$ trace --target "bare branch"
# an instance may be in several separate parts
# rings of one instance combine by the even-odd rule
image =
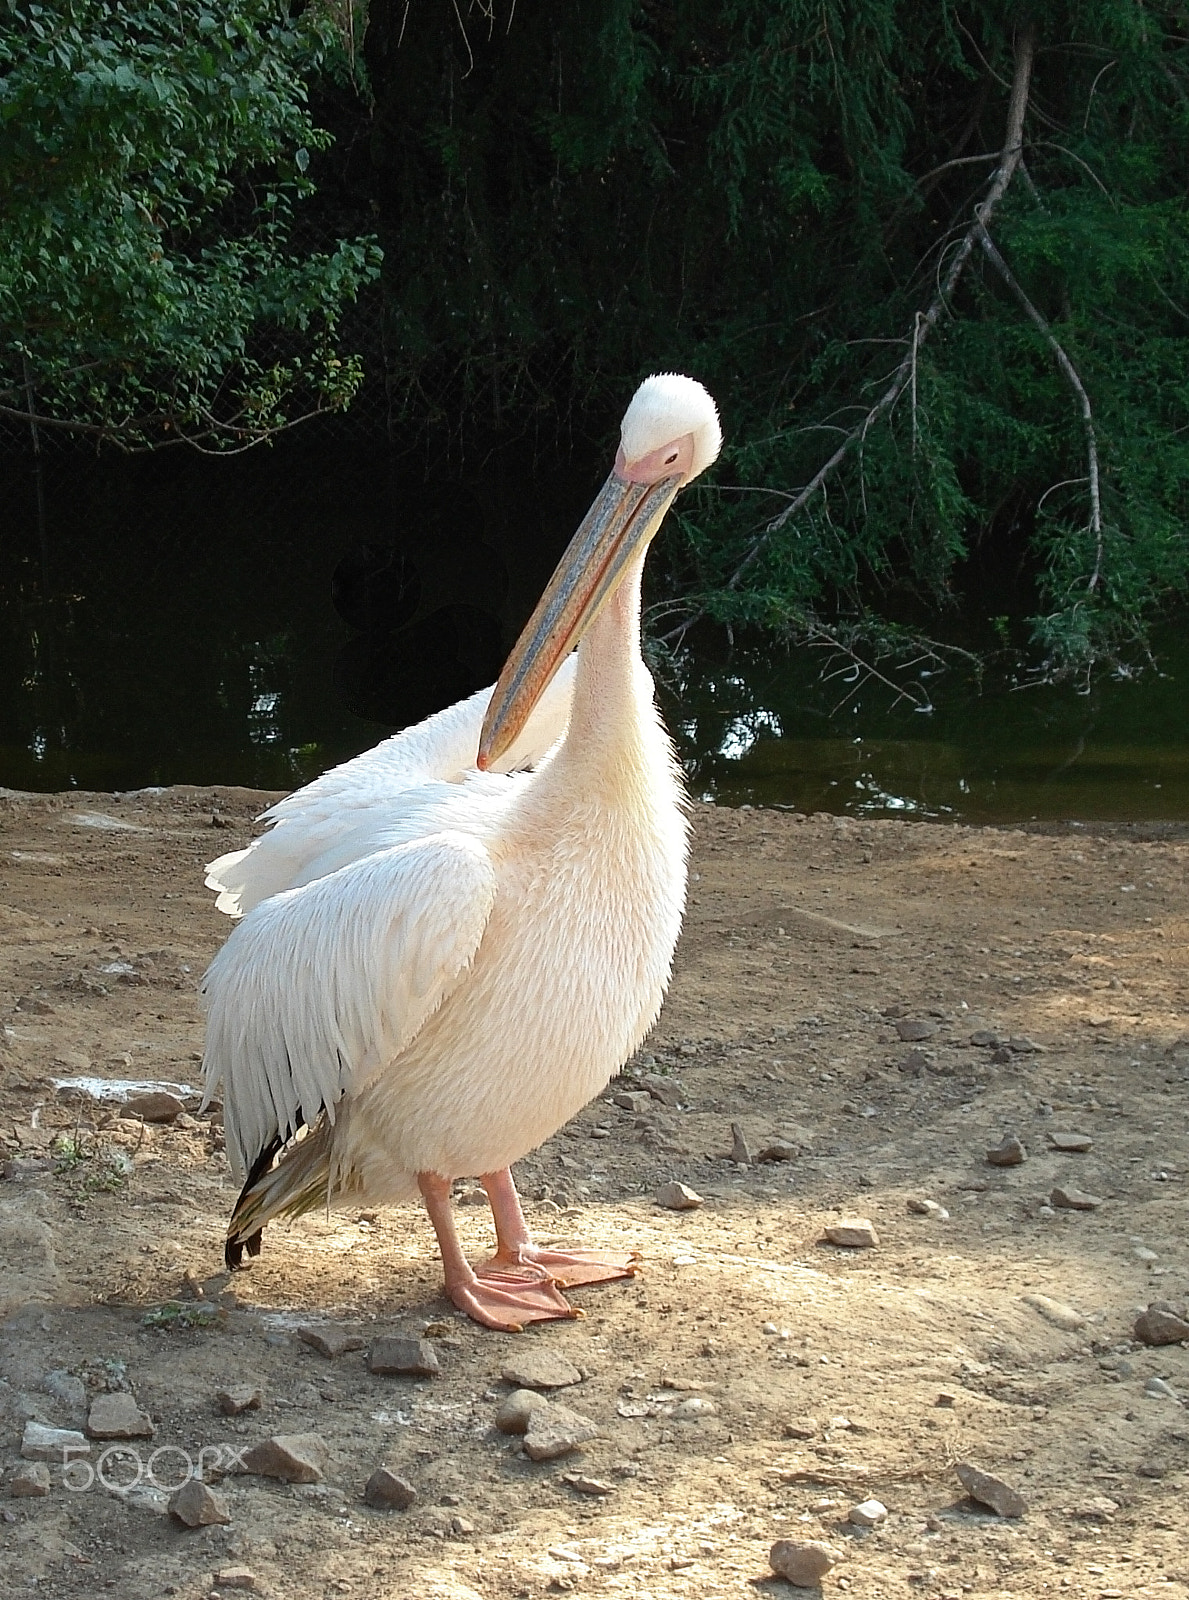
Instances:
[[[1078,398],[1082,416],[1087,455],[1090,510],[1089,527],[1095,539],[1096,550],[1094,567],[1087,585],[1089,593],[1095,590],[1101,578],[1103,561],[1103,536],[1098,455],[1091,404],[1081,379],[1068,354],[1053,333],[1049,322],[1032,302],[1009,268],[981,221],[978,225],[978,241],[984,253],[1018,301],[1025,313],[1042,334],[1052,350],[1062,373]]]

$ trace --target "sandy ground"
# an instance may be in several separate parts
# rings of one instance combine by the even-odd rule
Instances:
[[[417,1208],[320,1218],[269,1231],[262,1259],[229,1286],[220,1274],[222,1231],[235,1194],[211,1117],[152,1127],[55,1086],[57,1080],[93,1076],[198,1085],[201,1038],[195,983],[228,928],[201,886],[201,863],[247,839],[264,796],[228,790],[0,799],[0,1163],[0,1594],[209,1597],[226,1567],[249,1568],[257,1592],[282,1598],[360,1594],[383,1600],[492,1600],[564,1591],[659,1600],[799,1592],[764,1574],[774,1538],[824,1538],[839,1552],[823,1591],[861,1596],[1179,1596],[1189,1588],[1189,1348],[1135,1343],[1135,1314],[1153,1299],[1183,1305],[1189,1285],[1185,1179],[1189,1166],[1189,840],[1183,830],[1024,832],[698,808],[691,906],[670,1001],[637,1069],[673,1086],[641,1111],[598,1099],[518,1173],[540,1235],[634,1244],[646,1260],[638,1280],[573,1292],[586,1320],[497,1336],[461,1320],[440,1298],[432,1234]],[[150,1493],[70,1492],[55,1464],[47,1496],[12,1496],[26,1419],[78,1428],[95,1393],[128,1388],[154,1420],[158,1480],[170,1486],[186,1453],[292,1432],[320,1434],[331,1454],[325,1482],[299,1487],[236,1472],[222,1480],[232,1524],[184,1530]],[[560,1397],[599,1428],[579,1454],[536,1465],[492,1425],[512,1357],[545,1349],[566,1355],[585,1375]],[[296,1327],[328,1319],[370,1337],[428,1328],[442,1375],[418,1379],[369,1375],[360,1350],[328,1360],[299,1339]],[[1023,1493],[1027,1514],[1003,1520],[965,1498],[953,1465],[967,1458]],[[409,1478],[419,1499],[404,1513],[368,1510],[360,1491],[379,1462]],[[853,1252],[822,1243],[824,1226],[855,1213],[876,1224],[878,1246]],[[265,1403],[240,1419],[219,1415],[214,1392],[233,1380],[260,1383]],[[705,1203],[685,1213],[660,1209],[652,1196],[671,1178],[693,1186]],[[154,1310],[205,1283],[207,1326]],[[748,1165],[731,1158],[733,1122],[754,1153],[780,1139],[790,1159]],[[984,1160],[1006,1131],[1024,1140],[1029,1159],[1009,1170]],[[846,1522],[850,1506],[875,1496],[890,1514],[869,1533]],[[1071,1185],[1102,1200],[1091,1212],[1053,1209],[1051,1190]],[[458,1206],[469,1248],[486,1247],[487,1212]],[[1090,1135],[1088,1153],[1053,1150],[1052,1132]],[[948,1218],[910,1213],[910,1199],[936,1200]],[[566,1479],[578,1472],[608,1492],[584,1495]],[[1013,1045],[972,1045],[980,1028]],[[132,1460],[108,1464],[117,1489]]]

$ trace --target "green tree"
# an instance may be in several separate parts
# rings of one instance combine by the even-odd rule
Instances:
[[[676,633],[698,615],[884,647],[937,631],[961,604],[996,638],[995,618],[1014,606],[1014,636],[1052,673],[1142,659],[1153,612],[1189,591],[1189,312],[1183,295],[1189,256],[1189,47],[1182,6],[1142,0],[1070,0],[1029,11],[1001,0],[576,0],[562,9],[537,0],[486,8],[373,0],[366,50],[377,102],[375,143],[384,237],[391,390],[408,418],[512,435],[567,431],[578,414],[608,425],[642,370],[677,366],[703,377],[722,403],[729,445],[714,482],[697,491],[666,573],[661,627]],[[990,571],[1023,573],[1009,596],[986,581]]]
[[[137,449],[178,441],[215,452],[246,448],[309,415],[347,405],[361,379],[359,359],[335,346],[340,312],[378,272],[378,249],[368,237],[340,240],[328,251],[302,250],[293,243],[296,207],[311,192],[310,159],[330,141],[311,119],[306,83],[334,62],[338,39],[328,14],[314,5],[295,15],[284,0],[239,0],[218,7],[197,0],[7,0],[0,19],[0,415]]]

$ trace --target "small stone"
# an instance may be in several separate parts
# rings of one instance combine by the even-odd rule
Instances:
[[[801,1440],[808,1440],[816,1437],[820,1431],[820,1425],[817,1419],[812,1417],[806,1417],[801,1419],[785,1422],[783,1426],[783,1437]]]
[[[215,1403],[222,1414],[230,1416],[239,1415],[246,1411],[259,1409],[262,1405],[263,1391],[260,1386],[245,1383],[231,1386],[216,1393]]]
[[[168,1503],[168,1510],[176,1519],[190,1528],[213,1525],[224,1525],[231,1522],[230,1508],[225,1498],[199,1479],[192,1477],[173,1494]]]
[[[90,1453],[90,1445],[83,1433],[74,1430],[54,1428],[34,1421],[27,1421],[24,1427],[20,1454],[27,1460],[65,1462]]]
[[[42,1382],[42,1389],[74,1413],[85,1414],[87,1407],[87,1392],[82,1380],[64,1369],[55,1369],[47,1373]]]
[[[548,1402],[533,1408],[530,1414],[524,1444],[526,1454],[535,1462],[550,1460],[574,1450],[581,1444],[597,1437],[598,1429],[590,1419],[554,1402]]]
[[[767,1163],[789,1161],[797,1159],[800,1154],[800,1147],[784,1139],[774,1139],[759,1150],[755,1157],[756,1163]]]
[[[836,1565],[837,1553],[828,1545],[819,1541],[801,1541],[781,1539],[770,1548],[769,1563],[774,1572],[796,1587],[807,1588],[818,1587],[821,1579]]]
[[[941,1408],[952,1409],[955,1404],[955,1396],[952,1392],[944,1391],[940,1391],[936,1397],[934,1403],[936,1407]]]
[[[751,1165],[754,1158],[740,1124],[731,1123],[732,1147],[730,1159],[740,1165]]]
[[[374,1509],[385,1509],[406,1510],[418,1500],[418,1491],[409,1480],[380,1465],[372,1474],[365,1487],[363,1497],[366,1504]]]
[[[165,1491],[143,1484],[134,1483],[126,1487],[113,1487],[109,1491],[114,1497],[132,1510],[162,1517],[168,1516],[169,1496]]]
[[[972,1046],[984,1048],[997,1048],[1005,1043],[1003,1036],[993,1030],[985,1029],[978,1029],[971,1033],[969,1042]]]
[[[652,1096],[646,1091],[639,1090],[633,1091],[629,1090],[616,1092],[612,1097],[612,1103],[618,1107],[638,1115],[642,1115],[649,1110],[652,1102]]]
[[[1116,1515],[1120,1508],[1117,1502],[1106,1496],[1095,1496],[1081,1503],[1075,1508],[1075,1516],[1082,1520],[1098,1522],[1108,1521]]]
[[[1093,1211],[1103,1204],[1103,1199],[1070,1186],[1058,1186],[1053,1189],[1050,1196],[1050,1203],[1054,1208],[1081,1211]]]
[[[1189,1339],[1189,1321],[1172,1311],[1156,1305],[1151,1305],[1137,1319],[1134,1325],[1133,1334],[1136,1339],[1147,1345],[1156,1346],[1166,1345]]]
[[[1093,1148],[1093,1140],[1089,1135],[1073,1132],[1048,1131],[1047,1136],[1050,1147],[1055,1151],[1066,1153],[1087,1153]]]
[[[867,1218],[856,1217],[844,1219],[838,1223],[828,1225],[825,1229],[825,1237],[828,1242],[840,1247],[850,1249],[862,1249],[875,1247],[879,1242],[878,1235],[873,1223]]]
[[[674,1181],[664,1185],[656,1192],[655,1199],[657,1204],[665,1208],[678,1211],[698,1208],[705,1202],[692,1188],[682,1183]]]
[[[160,1124],[170,1123],[185,1112],[184,1102],[166,1091],[150,1091],[131,1097],[120,1109],[122,1115],[141,1118],[145,1122]]]
[[[544,1348],[525,1350],[502,1368],[502,1378],[517,1389],[554,1389],[572,1386],[582,1382],[582,1375],[578,1368],[559,1354]]]
[[[1040,1293],[1029,1292],[1022,1296],[1022,1302],[1032,1308],[1049,1324],[1063,1331],[1071,1332],[1086,1326],[1086,1317],[1067,1304]]]
[[[228,1589],[254,1591],[258,1589],[258,1582],[254,1573],[245,1566],[232,1566],[218,1570],[214,1576],[214,1584],[221,1589]]]
[[[476,1524],[469,1519],[460,1515],[455,1515],[450,1520],[450,1528],[453,1535],[457,1537],[467,1537],[473,1535],[476,1531]]]
[[[1007,1042],[1007,1048],[1014,1054],[1047,1053],[1047,1048],[1026,1036],[1011,1036]]]
[[[862,1528],[871,1528],[886,1520],[888,1513],[887,1508],[877,1499],[871,1498],[851,1507],[848,1513],[848,1522]]]
[[[1145,1397],[1171,1400],[1179,1404],[1183,1403],[1179,1394],[1168,1382],[1154,1375],[1145,1382],[1144,1391]]]
[[[642,1083],[652,1099],[671,1107],[677,1107],[683,1103],[683,1092],[679,1083],[675,1080],[659,1074],[648,1073],[643,1077]]]
[[[971,1463],[959,1462],[955,1468],[957,1475],[971,1498],[987,1506],[1001,1516],[1012,1518],[1023,1516],[1027,1508],[1026,1500],[1014,1489],[998,1477],[980,1470]]]
[[[1135,1258],[1146,1265],[1150,1265],[1158,1261],[1159,1257],[1158,1253],[1142,1245],[1136,1245],[1133,1249],[1132,1253]]]
[[[377,1375],[396,1374],[434,1376],[440,1373],[440,1362],[429,1341],[405,1336],[387,1336],[373,1339],[368,1351],[367,1364],[369,1372]]]
[[[682,1422],[698,1422],[717,1415],[717,1408],[714,1402],[705,1396],[693,1395],[677,1403],[670,1414],[674,1420]]]
[[[298,1327],[297,1334],[300,1339],[320,1354],[333,1360],[345,1353],[364,1348],[365,1341],[361,1334],[340,1325],[325,1323]]]
[[[578,1493],[592,1497],[604,1497],[614,1493],[614,1486],[601,1480],[590,1477],[577,1473],[562,1474],[562,1480]]]
[[[926,1020],[904,1018],[895,1021],[894,1026],[900,1040],[906,1042],[919,1042],[932,1037],[938,1032],[937,1024]]]
[[[99,1394],[92,1402],[86,1425],[86,1432],[90,1438],[98,1440],[120,1440],[152,1437],[156,1431],[151,1418],[139,1408],[133,1395],[125,1392]]]
[[[324,1440],[316,1434],[276,1435],[251,1447],[242,1457],[243,1471],[298,1484],[317,1483],[323,1481],[329,1458],[329,1450]]]
[[[537,1407],[550,1404],[543,1395],[531,1389],[519,1389],[508,1395],[499,1408],[494,1419],[496,1428],[506,1434],[520,1435],[527,1432],[532,1411]]]
[[[910,1197],[906,1203],[907,1209],[910,1213],[926,1216],[943,1221],[949,1219],[949,1212],[935,1200],[915,1197]]]
[[[1013,1167],[1023,1163],[1027,1158],[1027,1149],[1017,1136],[1005,1134],[999,1146],[986,1151],[985,1156],[987,1163],[1001,1167]]]
[[[15,1498],[31,1498],[44,1497],[50,1493],[51,1483],[49,1468],[43,1460],[26,1462],[14,1470],[9,1481],[9,1494]]]

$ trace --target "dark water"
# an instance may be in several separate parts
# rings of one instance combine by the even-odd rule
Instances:
[[[26,459],[9,460],[0,544],[0,786],[33,790],[130,788],[184,782],[288,788],[490,680],[601,476],[598,465],[550,471],[547,462],[464,462],[447,487],[429,487],[409,463],[396,470],[381,451],[336,449],[332,458],[299,445],[213,466],[179,454],[129,463],[62,456],[47,462],[43,551]],[[705,639],[661,687],[694,792],[721,801],[871,815],[911,815],[979,821],[1189,819],[1189,631],[1169,626],[1159,640],[1161,670],[1134,681],[1102,681],[1086,696],[1067,686],[981,692],[954,674],[916,680],[933,709],[918,712],[875,683],[853,685],[821,654],[745,642],[728,655],[721,640]]]

